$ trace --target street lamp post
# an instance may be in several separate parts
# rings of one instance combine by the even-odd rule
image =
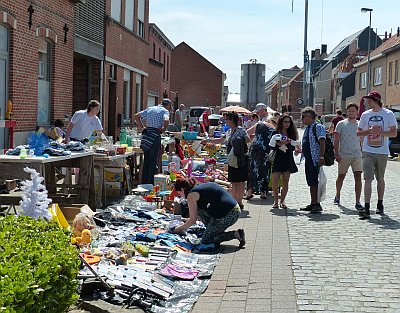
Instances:
[[[364,13],[370,12],[369,13],[369,24],[368,43],[368,49],[367,68],[366,89],[366,94],[369,94],[370,90],[370,84],[371,70],[370,57],[371,39],[371,17],[373,9],[369,8],[361,8],[361,12]]]
[[[303,69],[303,100],[306,106],[308,106],[309,105],[307,97],[308,94],[307,89],[307,75],[308,61],[307,40],[308,19],[308,0],[305,0],[305,16],[304,37],[304,41],[303,62],[304,60]]]

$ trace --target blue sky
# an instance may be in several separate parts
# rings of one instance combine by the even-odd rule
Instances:
[[[155,23],[175,45],[184,41],[221,70],[228,75],[224,85],[228,85],[231,92],[240,92],[240,64],[248,63],[250,59],[257,59],[259,63],[265,63],[267,68],[266,75],[267,79],[282,68],[289,68],[295,65],[302,67],[303,61],[304,13],[304,0],[294,0],[294,8],[292,14],[292,0],[150,0],[150,22]],[[395,33],[400,24],[400,0],[309,0],[308,43],[309,55],[312,50],[320,47],[321,43],[328,45],[328,52],[332,50],[341,40],[369,25],[369,14],[360,12],[361,7],[372,8],[372,28],[377,29],[380,36],[386,31]]]

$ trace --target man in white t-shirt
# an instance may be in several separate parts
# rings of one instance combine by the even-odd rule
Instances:
[[[101,136],[103,128],[100,119],[96,116],[100,111],[100,103],[95,100],[91,100],[88,105],[86,110],[80,110],[75,112],[72,118],[70,123],[67,128],[66,135],[63,143],[67,143],[71,140],[77,141],[81,141],[90,137],[96,130],[97,136]]]
[[[182,130],[182,126],[184,121],[184,115],[185,106],[184,104],[180,104],[179,109],[178,108],[175,112],[175,123],[174,123],[176,127],[177,127],[179,132]]]
[[[338,122],[334,128],[334,144],[335,158],[338,164],[338,176],[336,182],[336,194],[334,200],[334,204],[340,205],[340,195],[343,183],[344,180],[350,166],[351,166],[353,172],[355,184],[355,195],[356,201],[355,208],[360,211],[364,209],[360,202],[360,199],[362,187],[361,172],[362,174],[362,151],[361,138],[357,136],[358,120],[357,122],[358,110],[358,105],[354,103],[347,104],[347,114],[348,118]]]
[[[374,91],[363,97],[370,108],[361,115],[357,132],[357,135],[364,137],[363,148],[363,169],[365,184],[364,188],[365,208],[360,214],[360,219],[370,219],[370,204],[372,180],[376,177],[377,181],[377,186],[378,200],[376,213],[382,215],[384,211],[383,201],[385,186],[384,176],[389,152],[389,145],[388,138],[397,136],[397,121],[392,111],[382,108],[383,104],[381,100],[381,96],[378,92]]]

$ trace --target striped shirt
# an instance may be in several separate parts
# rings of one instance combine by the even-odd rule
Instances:
[[[164,120],[169,120],[169,110],[165,109],[163,105],[159,105],[157,106],[153,106],[148,108],[140,113],[141,118],[145,121],[146,125],[146,127],[158,128],[163,128],[164,124]]]

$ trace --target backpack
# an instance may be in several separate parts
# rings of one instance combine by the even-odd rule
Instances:
[[[323,158],[324,156],[325,165],[327,166],[331,166],[333,165],[335,160],[334,147],[332,137],[328,134],[326,135],[325,146],[325,152]],[[317,137],[316,130],[316,125],[314,125],[313,129],[313,133],[315,137],[317,143],[319,144],[319,141]]]

